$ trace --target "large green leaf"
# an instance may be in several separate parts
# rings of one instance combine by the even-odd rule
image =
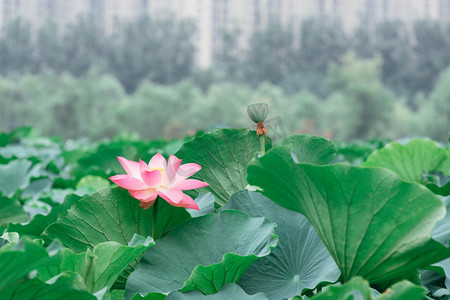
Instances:
[[[221,291],[215,294],[211,295],[204,295],[198,291],[192,291],[184,293],[177,291],[171,293],[167,296],[165,300],[218,300],[229,300],[233,299],[238,300],[265,300],[269,299],[262,293],[258,293],[253,295],[249,295],[244,292],[237,284],[226,284]]]
[[[46,241],[57,238],[65,245],[77,253],[83,252],[102,242],[114,241],[126,246],[130,241],[135,233],[144,236],[148,236],[152,235],[152,231],[153,209],[144,210],[139,205],[139,201],[131,197],[126,190],[119,188],[105,189],[80,200],[68,210],[67,215],[60,215],[57,221],[51,225],[44,231],[43,236]],[[173,228],[190,217],[184,208],[174,207],[164,201],[158,200],[158,208],[156,234],[157,238],[161,237]]]
[[[74,194],[71,194],[67,196],[62,204],[55,207],[51,210],[49,214],[45,215],[40,215],[42,214],[35,215],[33,219],[28,223],[24,225],[20,224],[9,224],[7,228],[8,232],[18,232],[21,236],[28,235],[35,238],[39,238],[45,228],[55,222],[60,214],[63,215],[67,214],[68,209],[80,199],[80,197]]]
[[[244,190],[236,193],[231,197],[229,202],[222,209],[232,209],[244,211],[252,217],[266,217],[277,224],[275,232],[279,237],[279,243],[269,256],[261,258],[250,266],[238,283],[246,292],[253,294],[259,292],[265,292],[269,299],[283,299],[298,295],[305,289],[313,289],[321,282],[336,282],[340,276],[340,272],[336,264],[323,243],[307,219],[302,215],[281,207],[266,197],[259,193]]]
[[[28,126],[23,126],[17,128],[10,132],[0,132],[0,147],[7,146],[5,145],[11,144],[27,136],[29,136],[32,131],[32,127]]]
[[[445,197],[447,198],[443,198],[443,202],[445,205],[446,209],[446,213],[445,217],[438,222],[434,227],[432,231],[432,238],[444,244],[448,245],[448,243],[450,239],[450,197]]]
[[[289,155],[280,149],[274,149],[248,166],[248,180],[251,185],[259,186],[264,190],[264,194],[276,203],[284,207],[304,214],[314,227],[338,265],[345,281],[358,275],[376,283],[398,278],[410,273],[416,269],[444,259],[450,255],[450,251],[440,243],[431,239],[430,235],[434,226],[445,214],[445,208],[441,200],[423,186],[413,183],[402,182],[393,172],[380,168],[363,168],[346,165],[318,166],[294,163]]]
[[[331,286],[325,291],[312,298],[314,300],[352,300],[356,299],[361,300],[372,300],[370,299],[379,300],[420,300],[425,299],[425,290],[423,287],[415,285],[408,281],[404,280],[395,284],[386,290],[382,295],[373,298],[370,288],[369,283],[365,280],[359,277],[356,277],[347,283],[341,286]]]
[[[49,265],[54,265],[60,263],[60,257],[56,256],[55,253],[50,253],[44,248],[35,244],[30,240],[26,239],[22,239],[16,244],[8,244],[0,249],[0,295],[4,291],[16,284],[19,284],[28,273],[42,266]]]
[[[23,139],[18,143],[13,145],[9,145],[5,147],[0,147],[0,156],[7,158],[29,159],[35,163],[40,162],[47,166],[53,160],[55,164],[57,160],[62,162],[59,156],[61,152],[61,146],[48,138],[33,138],[31,139]],[[51,167],[54,171],[53,167],[58,167],[55,165]]]
[[[360,165],[372,152],[385,146],[390,141],[385,139],[371,139],[367,140],[356,140],[349,142],[335,142],[337,150],[337,160],[341,162],[345,161],[353,165]]]
[[[444,197],[449,196],[450,196],[450,181],[449,181],[442,186],[439,186],[433,183],[427,183],[426,185],[431,191],[437,195],[444,196]]]
[[[5,165],[0,165],[0,191],[6,195],[11,197],[16,191],[20,189],[22,190],[26,188],[30,181],[31,174],[30,170],[32,163],[26,160],[14,160]]]
[[[334,145],[330,140],[320,137],[312,135],[306,134],[301,135],[292,135],[287,137],[282,140],[282,145],[291,147],[292,150],[291,153],[295,162],[301,162],[315,164],[326,164],[333,160],[336,155],[336,149]]]
[[[100,170],[111,171],[117,173],[122,173],[123,169],[117,159],[117,156],[121,156],[126,157],[131,160],[146,159],[138,155],[138,151],[136,147],[128,143],[110,143],[112,144],[100,145],[95,152],[88,154],[83,155],[77,162],[74,166],[75,166],[75,173],[83,172],[84,173],[89,170]]]
[[[450,175],[450,148],[447,147],[446,149],[447,155],[446,159],[441,163],[437,171],[439,171],[446,175]]]
[[[195,200],[195,201],[199,208],[199,210],[191,209],[186,209],[192,217],[197,217],[205,215],[210,213],[214,213],[215,211],[214,200],[214,196],[210,193],[200,193],[196,199]]]
[[[0,249],[4,246],[10,243],[16,244],[19,240],[19,236],[17,233],[13,232],[6,232],[1,236],[0,237]]]
[[[347,283],[341,286],[331,286],[325,291],[312,298],[312,299],[317,300],[351,300],[355,299],[362,300],[371,300],[371,295],[369,283],[365,280],[359,277],[356,277]]]
[[[1,299],[4,300],[28,299],[39,300],[62,299],[69,300],[98,300],[95,296],[86,291],[81,276],[77,273],[69,272],[65,272],[46,282],[36,279],[28,280],[19,284],[12,286],[1,292]]]
[[[105,188],[107,188],[111,187],[110,181],[107,180],[99,176],[88,175],[80,179],[76,186],[77,191],[80,191],[87,194],[91,194],[101,190]]]
[[[176,291],[172,292],[166,296],[166,295],[159,293],[150,293],[144,296],[137,294],[131,300],[197,300],[201,299],[210,300],[233,300],[231,299],[240,300],[269,300],[263,293],[259,293],[252,295],[246,294],[244,290],[237,284],[230,283],[225,285],[218,293],[210,295],[204,295],[200,292],[195,290],[182,293],[184,292]]]
[[[442,275],[435,271],[431,270],[421,270],[420,273],[420,279],[422,284],[432,296],[438,298],[446,295],[450,295],[450,290],[447,289],[445,282],[446,278]]]
[[[423,183],[423,173],[440,169],[441,166],[447,158],[447,151],[439,146],[437,142],[427,139],[413,139],[404,146],[396,142],[392,142],[382,149],[374,151],[363,164],[363,166],[380,167],[389,169],[396,173],[400,178],[406,181],[410,181],[419,183]]]
[[[28,216],[16,198],[17,197],[10,197],[4,196],[0,191],[0,226],[5,225],[11,222],[17,223],[24,222],[28,221]]]
[[[425,270],[421,271],[421,281],[423,285],[427,287],[427,289],[432,292],[434,297],[440,297],[446,295],[450,295],[450,257],[444,260],[434,264],[425,268]]]
[[[210,192],[216,197],[215,202],[221,206],[225,205],[233,193],[245,188],[247,186],[246,173],[247,164],[260,150],[259,139],[255,131],[251,131],[244,129],[215,129],[199,137],[196,137],[185,143],[182,147],[175,155],[183,160],[183,163],[196,163],[202,166],[201,170],[190,178],[198,179],[207,182],[209,186],[198,190],[201,192]],[[270,140],[268,140],[265,148],[270,148]],[[193,196],[197,196],[198,192]]]
[[[237,211],[223,211],[218,214],[211,214],[191,219],[170,232],[166,237],[160,240],[146,252],[135,272],[128,278],[125,295],[128,300],[136,294],[159,293],[167,294],[172,291],[179,290],[185,291],[196,289],[205,294],[212,294],[218,292],[224,284],[237,282],[248,267],[252,263],[259,257],[268,255],[277,242],[277,238],[274,234],[274,224],[265,218],[250,218],[247,214]]]
[[[30,198],[34,200],[38,200],[41,195],[45,193],[49,193],[52,185],[52,179],[50,179],[46,177],[41,177],[37,179],[33,179],[23,192],[21,195],[21,198]]]
[[[108,242],[97,244],[91,252],[90,248],[85,254],[77,254],[66,248],[61,253],[61,264],[50,266],[44,266],[38,269],[38,277],[43,280],[47,280],[63,272],[71,271],[81,274],[87,290],[92,293],[98,292],[104,288],[110,289],[117,279],[128,266],[146,250],[154,244],[151,238],[146,239],[135,235],[130,245],[126,246],[113,242]]]
[[[395,284],[391,287],[386,290],[380,297],[374,298],[377,300],[399,300],[403,299],[412,300],[421,300],[426,299],[425,294],[425,290],[422,286],[418,286],[406,280],[404,280]]]

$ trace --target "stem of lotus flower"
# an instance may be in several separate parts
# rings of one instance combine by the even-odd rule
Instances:
[[[264,135],[260,135],[259,137],[260,141],[260,146],[262,155],[266,154],[265,153],[265,145],[266,137]]]
[[[152,230],[152,234],[153,240],[156,240],[156,223],[157,219],[158,205],[158,198],[157,198],[154,203],[153,206],[153,213]]]
[[[265,153],[265,143],[267,139],[267,130],[265,127],[263,122],[262,121],[257,123],[257,130],[256,130],[258,137],[259,135],[260,142],[260,146],[262,155],[266,154]]]

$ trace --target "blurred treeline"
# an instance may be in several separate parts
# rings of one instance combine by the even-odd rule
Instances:
[[[24,124],[31,124],[47,135],[57,135],[67,138],[86,136],[96,138],[113,135],[119,132],[139,132],[144,138],[167,137],[180,137],[191,131],[218,126],[247,127],[251,124],[244,114],[247,103],[262,101],[270,103],[271,116],[281,116],[288,133],[307,132],[324,135],[342,140],[377,137],[397,138],[403,136],[424,135],[439,140],[446,140],[450,126],[450,70],[445,71],[450,64],[450,27],[431,21],[419,21],[409,26],[399,22],[386,22],[370,28],[360,27],[351,35],[345,33],[337,20],[305,20],[300,30],[274,22],[251,36],[248,48],[239,47],[240,29],[223,31],[221,46],[216,49],[213,67],[201,70],[195,68],[195,28],[189,20],[178,20],[168,15],[156,18],[144,17],[125,24],[113,34],[107,36],[94,22],[84,18],[66,28],[60,28],[50,23],[34,32],[26,21],[18,19],[6,25],[0,35],[0,130],[9,130]]]

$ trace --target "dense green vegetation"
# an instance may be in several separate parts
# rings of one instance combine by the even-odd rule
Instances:
[[[43,137],[28,126],[0,134],[0,292],[2,299],[167,299],[331,299],[348,299],[352,294],[366,300],[404,299],[415,300],[448,298],[450,291],[447,279],[450,273],[448,241],[450,237],[448,207],[450,164],[450,147],[425,138],[402,143],[379,140],[357,143],[334,144],[331,140],[306,134],[289,136],[273,144],[267,139],[264,156],[259,153],[260,145],[256,132],[245,129],[219,129],[178,140],[144,140],[128,135],[92,142]],[[147,162],[155,153],[162,153],[167,159],[171,153],[183,160],[183,164],[201,163],[202,168],[191,178],[207,182],[209,186],[187,191],[200,207],[199,211],[172,206],[161,198],[150,209],[143,209],[127,190],[113,185],[108,177],[124,172],[116,156]]]
[[[291,28],[272,23],[265,29],[255,32],[251,38],[249,49],[243,50],[236,44],[240,30],[223,32],[223,47],[216,49],[214,66],[207,70],[196,70],[194,66],[195,50],[192,41],[195,29],[190,22],[163,16],[155,19],[143,18],[123,25],[113,35],[107,35],[86,18],[64,29],[48,23],[35,34],[25,20],[14,20],[0,34],[0,130],[10,130],[22,125],[32,125],[46,135],[57,135],[66,138],[90,137],[94,138],[111,137],[119,132],[135,132],[146,138],[178,138],[196,130],[220,126],[239,127],[246,126],[243,115],[247,103],[264,101],[269,103],[272,117],[280,117],[287,133],[308,132],[327,136],[340,140],[377,138],[397,138],[407,136],[428,136],[444,142],[450,123],[450,71],[444,69],[450,64],[446,49],[450,49],[450,30],[443,25],[429,21],[417,22],[411,30],[400,23],[381,23],[370,33],[361,27],[352,35],[347,35],[336,21],[306,20],[301,29],[301,35]]]
[[[243,85],[228,83],[212,84],[207,91],[202,91],[188,80],[172,86],[164,86],[144,81],[133,94],[127,94],[115,78],[93,70],[86,76],[79,78],[67,74],[60,76],[50,73],[42,75],[27,75],[16,78],[0,77],[0,128],[7,129],[30,123],[45,135],[57,135],[65,138],[90,137],[95,139],[112,136],[119,132],[134,132],[145,138],[179,138],[197,130],[219,126],[248,127],[244,106],[250,103],[264,101],[269,103],[271,113],[268,118],[280,116],[287,133],[308,132],[327,136],[340,140],[376,138],[374,137],[395,138],[406,136],[429,136],[440,141],[445,141],[450,124],[450,108],[447,103],[450,98],[450,70],[445,72],[429,96],[417,101],[415,111],[406,104],[406,99],[397,97],[378,80],[380,60],[358,60],[352,55],[346,55],[340,67],[332,64],[324,81],[330,92],[326,98],[320,98],[306,89],[294,94],[288,94],[279,87],[265,83],[253,89]]]
[[[338,20],[321,18],[305,20],[300,27],[284,26],[274,20],[250,36],[249,47],[244,48],[240,43],[240,28],[224,29],[215,48],[213,68],[206,70],[196,70],[194,60],[196,51],[193,41],[197,30],[191,21],[175,18],[171,15],[162,15],[158,17],[144,17],[128,22],[122,21],[112,34],[104,33],[98,23],[87,16],[63,29],[50,23],[40,28],[31,28],[26,20],[14,20],[7,24],[0,35],[0,74],[40,73],[51,69],[55,74],[69,73],[75,76],[83,76],[93,67],[110,74],[119,80],[127,92],[134,92],[142,80],[148,80],[158,84],[173,84],[190,77],[204,89],[212,83],[227,81],[242,83],[254,87],[265,81],[280,86],[288,93],[295,93],[304,88],[322,97],[328,92],[321,84],[330,63],[339,63],[346,52],[353,52],[360,58],[372,58],[377,56],[381,58],[381,82],[398,95],[405,96],[412,101],[415,94],[420,93],[427,95],[434,87],[442,71],[450,65],[450,58],[447,54],[450,48],[450,25],[428,20],[420,20],[411,25],[395,21],[383,22],[370,27],[360,26],[352,32],[345,32]]]

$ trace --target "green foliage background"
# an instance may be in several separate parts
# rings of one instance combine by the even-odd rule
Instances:
[[[58,135],[65,139],[84,136],[93,138],[110,137],[120,132],[136,132],[145,138],[178,138],[197,130],[215,127],[249,127],[244,108],[251,102],[267,102],[271,106],[269,118],[280,116],[288,133],[308,132],[339,140],[417,136],[426,136],[445,142],[450,126],[450,55],[450,26],[428,20],[417,21],[411,28],[400,22],[383,22],[372,28],[358,27],[353,33],[346,33],[337,20],[305,20],[300,28],[285,27],[274,21],[251,35],[248,48],[242,48],[240,28],[223,30],[214,53],[214,65],[208,69],[196,69],[194,40],[197,32],[193,22],[162,15],[154,18],[144,17],[123,24],[112,34],[107,34],[88,18],[83,18],[63,29],[50,23],[39,29],[33,29],[26,20],[17,19],[7,24],[0,35],[0,130],[11,130],[22,125],[31,125],[46,135]]]

